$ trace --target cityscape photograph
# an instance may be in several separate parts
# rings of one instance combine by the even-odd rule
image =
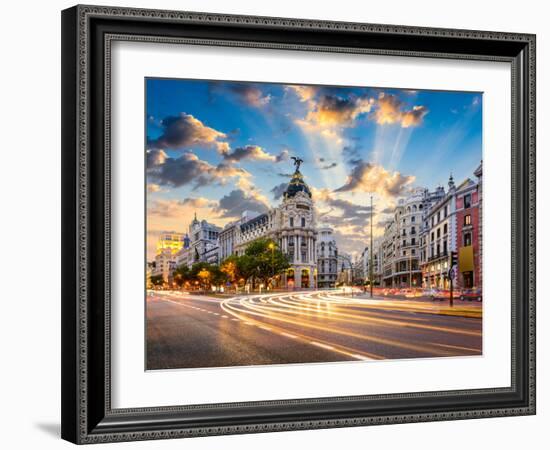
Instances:
[[[482,92],[473,92],[203,80],[147,78],[146,83],[145,147],[146,169],[145,309],[146,323],[145,370],[453,357],[479,357],[482,353],[483,280],[482,245]]]

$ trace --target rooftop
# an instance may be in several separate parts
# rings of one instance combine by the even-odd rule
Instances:
[[[283,195],[284,199],[293,197],[299,192],[303,192],[311,198],[312,196],[310,189],[306,183],[305,184],[304,178],[300,171],[296,169],[288,185],[286,190]]]

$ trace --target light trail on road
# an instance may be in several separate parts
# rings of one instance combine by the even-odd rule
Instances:
[[[381,310],[375,314],[371,311],[376,306],[371,302],[361,299],[352,299],[315,292],[317,293],[283,294],[270,294],[246,297],[236,297],[223,301],[221,306],[228,314],[232,314],[242,320],[253,320],[258,323],[264,320],[275,321],[283,329],[289,325],[304,329],[315,330],[334,335],[339,335],[370,342],[418,352],[428,353],[433,356],[456,356],[458,349],[476,353],[476,348],[457,346],[447,346],[429,342],[419,344],[383,337],[378,337],[369,332],[373,326],[398,327],[415,328],[421,330],[477,337],[481,338],[481,331],[433,325],[417,322],[425,322],[430,319],[417,317],[394,319],[384,311],[386,304],[381,300]],[[365,331],[359,332],[350,330],[349,324],[362,326]],[[360,354],[362,350],[346,347],[345,351],[354,354]],[[369,352],[369,357],[375,359],[384,359],[383,355]],[[352,312],[340,312],[344,307],[352,307]],[[326,346],[331,346],[335,344],[329,340]],[[413,308],[407,308],[407,312],[411,312]],[[310,339],[307,335],[303,339]],[[420,312],[427,310],[423,308]]]
[[[148,343],[155,350],[148,354],[148,368],[203,367],[311,362],[329,362],[359,360],[401,359],[481,355],[481,320],[477,318],[438,315],[440,306],[427,301],[350,297],[331,291],[304,291],[300,292],[242,295],[224,299],[178,292],[151,293],[148,297]]]
[[[341,354],[352,357],[354,359],[366,360],[371,359],[383,359],[382,356],[354,349],[323,340],[301,333],[293,332],[292,334],[283,327],[279,326],[271,325],[267,328],[260,319],[252,318],[246,315],[239,314],[238,310],[229,305],[224,301],[221,305],[222,309],[240,320],[253,324],[262,329],[270,331],[282,336],[289,337],[293,339],[298,339],[323,348],[328,349]],[[260,314],[253,313],[250,315],[265,317]]]
[[[411,318],[409,323],[403,324],[403,320],[385,319],[376,317],[384,317],[384,313],[373,314],[372,312],[368,311],[353,314],[338,312],[334,310],[326,313],[334,317],[342,317],[341,322],[358,323],[376,323],[388,325],[402,326],[440,331],[447,333],[455,333],[476,336],[480,336],[482,332],[476,331],[469,331],[461,329],[448,327],[439,327],[431,325],[419,324],[413,322],[425,322],[429,320],[424,318]],[[287,297],[280,297],[269,302],[274,305],[278,305],[284,307],[279,309],[273,308],[272,311],[285,311],[289,309],[293,309],[303,311],[319,312],[319,307],[308,306],[308,303],[314,302],[318,304],[317,300],[312,299],[305,295],[300,295],[297,300],[291,300],[295,297],[290,297],[290,301]],[[367,309],[376,309],[373,307],[365,307],[363,303],[359,303],[357,306]],[[330,309],[330,300],[324,300],[326,305],[325,308]],[[348,301],[346,306],[355,306]],[[250,308],[255,309],[268,309],[266,308]]]

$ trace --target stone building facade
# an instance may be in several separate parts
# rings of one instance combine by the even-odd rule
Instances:
[[[279,281],[279,287],[286,288],[317,288],[317,238],[318,234],[315,210],[311,192],[302,174],[298,165],[283,195],[281,204],[262,214],[246,213],[237,221],[226,225],[219,234],[220,262],[232,254],[242,255],[251,242],[262,237],[269,238],[275,241],[282,252],[287,255],[291,266]]]
[[[457,248],[459,263],[457,270],[457,288],[468,288],[481,287],[481,279],[480,226],[480,205],[481,207],[479,188],[480,184],[468,179],[457,188],[456,197]]]
[[[382,251],[378,253],[383,255],[383,265],[382,284],[386,287],[420,287],[422,283],[420,264],[420,234],[425,201],[425,189],[417,189],[408,196],[400,201],[395,209],[393,217],[385,224],[383,243],[381,245]]]
[[[457,188],[451,175],[447,192],[432,199],[426,211],[422,233],[421,262],[423,277],[423,287],[429,288],[450,289],[449,269],[451,268],[452,252],[457,252],[458,265],[450,273],[454,288],[460,289],[481,287],[482,281],[482,259],[481,255],[482,245],[482,195],[481,164],[474,173],[478,178],[477,182],[467,177]]]
[[[184,245],[184,234],[172,231],[167,232],[162,232],[157,240],[156,251],[154,262],[151,272],[151,276],[162,276],[165,283],[170,282],[171,275],[177,264],[177,255]]]
[[[215,264],[219,263],[218,259],[219,235],[221,228],[204,220],[199,221],[195,215],[195,216],[189,227],[190,245],[190,260],[192,263],[201,262],[207,262]]]
[[[377,286],[381,285],[382,267],[382,239],[377,239],[373,241],[372,256],[371,254],[371,250],[369,246],[365,247],[361,255],[359,260],[362,267],[362,271],[364,275],[364,282],[368,281],[370,284],[371,278],[374,285]],[[371,260],[372,262],[372,270],[371,267]]]
[[[333,231],[333,229],[329,227],[322,227],[318,229],[317,252],[317,284],[319,288],[331,288],[335,287],[337,279],[338,259],[338,251]]]
[[[423,287],[448,289],[450,285],[448,274],[451,262],[451,252],[455,252],[457,247],[456,236],[456,187],[452,176],[450,176],[448,184],[449,188],[447,192],[441,199],[431,206],[425,218],[426,232],[426,257],[423,261]]]

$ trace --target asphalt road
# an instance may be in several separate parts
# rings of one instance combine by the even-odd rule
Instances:
[[[160,369],[237,366],[294,363],[330,362],[355,360],[392,359],[481,355],[481,343],[482,319],[436,314],[440,306],[427,302],[387,298],[372,299],[353,297],[326,291],[247,296],[223,299],[172,292],[159,292],[147,297],[147,369]]]

